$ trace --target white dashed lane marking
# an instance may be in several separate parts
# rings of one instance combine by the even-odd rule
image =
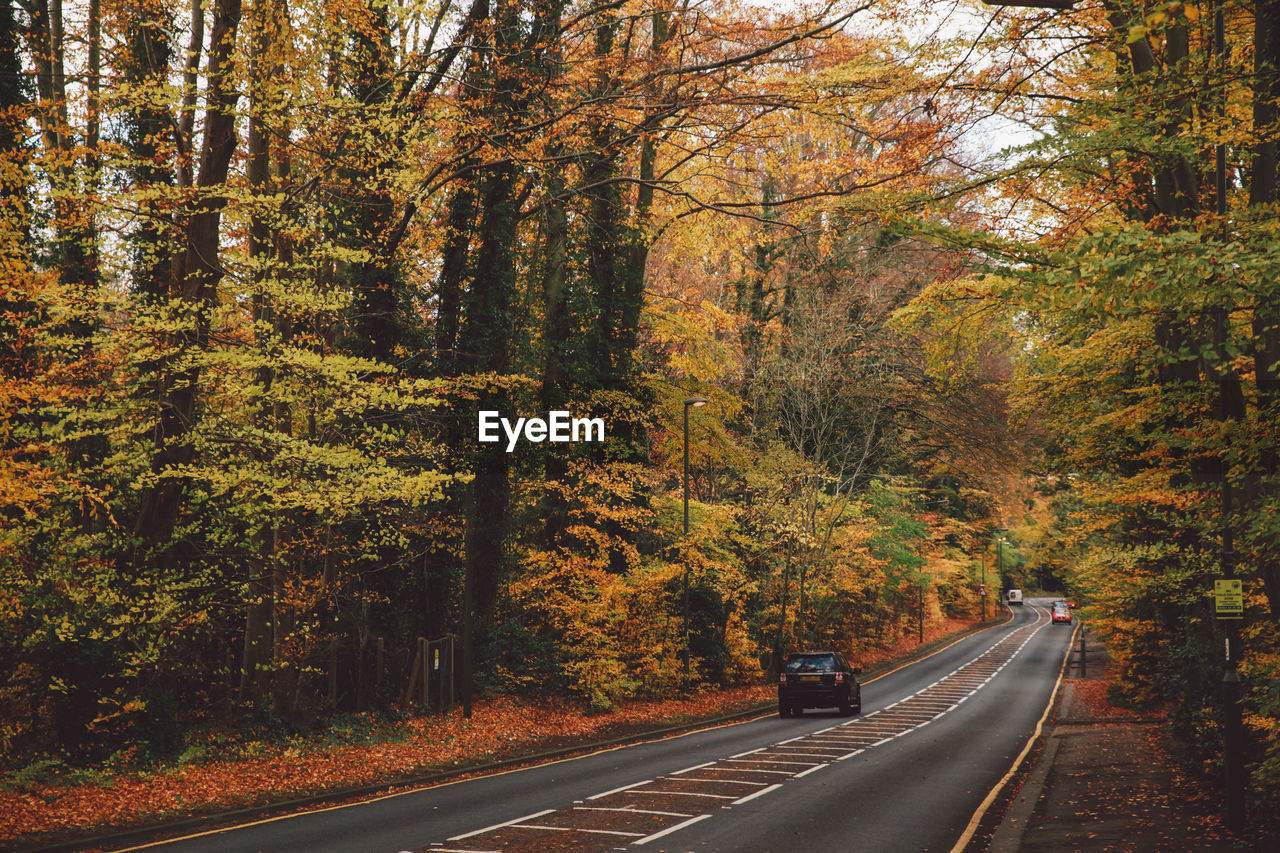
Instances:
[[[466,841],[467,847],[433,845],[422,849],[423,853],[473,853],[545,850],[547,833],[575,833],[573,851],[609,851],[626,837],[632,846],[644,845],[711,817],[717,809],[742,806],[837,762],[847,760],[924,727],[951,712],[991,681],[1047,622],[1041,613],[1034,623],[1015,630],[972,659],[918,692],[872,713],[826,729],[676,771],[667,776],[637,782],[589,796],[590,805],[573,805],[561,810],[548,810],[452,837],[450,843]],[[669,820],[673,823],[653,831],[655,822]],[[697,790],[681,790],[673,786],[686,786]]]

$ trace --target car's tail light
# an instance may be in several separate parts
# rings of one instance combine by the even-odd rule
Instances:
[[[844,673],[839,671],[835,672],[835,683],[840,684],[844,683]]]

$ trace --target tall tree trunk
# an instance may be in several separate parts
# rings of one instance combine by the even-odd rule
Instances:
[[[276,551],[279,536],[275,517],[263,517],[252,535],[255,555],[250,559],[240,691],[243,701],[260,702],[267,694],[272,673],[266,666],[283,638],[276,634],[280,561]],[[276,32],[279,11],[270,0],[255,0],[249,20],[249,117],[247,136],[246,178],[250,192],[258,199],[266,199],[270,190],[270,140],[268,106],[272,101],[273,82],[282,70],[275,58],[278,52]],[[260,400],[253,416],[257,426],[266,433],[276,427],[271,395],[275,372],[266,353],[275,335],[273,301],[270,292],[274,246],[271,225],[261,207],[255,206],[248,228],[248,250],[250,266],[255,279],[251,311],[256,342],[263,353],[262,364],[254,370]]]
[[[199,65],[203,47],[205,26],[204,13],[207,0],[190,0],[189,29],[189,41],[183,65],[183,86],[180,111],[176,128],[175,141],[178,155],[177,168],[178,185],[189,188],[193,182],[194,158],[193,147],[195,119],[198,91]]]
[[[471,286],[463,296],[459,364],[465,371],[501,375],[510,372],[512,315],[516,291],[516,252],[522,195],[517,190],[518,169],[514,163],[504,158],[486,167],[478,181],[479,223]],[[461,679],[464,713],[470,716],[477,648],[482,643],[475,626],[487,623],[494,611],[506,561],[510,485],[508,455],[502,443],[483,444],[475,455],[474,479],[468,490],[466,548],[464,563],[464,636]],[[548,47],[558,36],[560,0],[538,7],[526,38],[521,35],[526,14],[517,0],[501,0],[496,6],[486,35],[492,41],[475,55],[467,76],[486,97],[486,111],[516,130],[525,122],[531,94],[538,85]],[[508,394],[500,389],[488,389],[477,399],[477,408],[509,412]],[[527,141],[517,130],[511,137],[511,144]]]
[[[568,297],[568,252],[569,230],[565,169],[559,160],[565,152],[563,142],[555,140],[545,147],[544,155],[547,162],[544,210],[545,245],[542,273],[543,307],[543,364],[540,392],[541,405],[548,411],[563,409],[567,400],[569,371],[567,365],[570,328]],[[545,60],[548,76],[554,80],[564,74],[563,50],[557,39],[548,44]],[[567,459],[563,449],[548,446],[546,478],[552,481],[559,480],[567,468]],[[562,3],[557,2],[548,13],[547,30],[554,32],[560,29]],[[554,541],[560,521],[560,507],[549,512],[547,532],[549,541]]]
[[[144,548],[152,549],[167,546],[177,523],[186,488],[184,479],[171,473],[195,458],[189,437],[196,424],[200,367],[196,360],[189,367],[160,377],[159,407],[151,469],[157,480],[144,491],[134,527],[134,535]],[[227,197],[211,191],[202,195],[182,214],[179,225],[185,248],[175,259],[169,291],[181,306],[181,318],[187,326],[177,346],[183,354],[197,355],[207,349],[210,314],[216,303],[216,285],[220,278],[219,249],[222,210]],[[231,59],[241,15],[241,0],[215,0],[206,77],[205,129],[196,182],[201,189],[212,190],[225,184],[236,144],[235,109],[238,98]]]
[[[436,368],[441,376],[456,376],[458,367],[458,333],[463,285],[467,272],[467,259],[475,215],[475,192],[469,181],[465,180],[455,187],[447,205],[446,234],[440,273],[437,280],[437,305],[434,344],[436,352]]]
[[[592,325],[585,348],[590,360],[591,386],[623,393],[643,404],[645,392],[637,380],[635,359],[644,294],[644,275],[650,242],[649,224],[654,193],[658,135],[667,106],[662,92],[656,84],[647,87],[645,116],[634,135],[604,121],[593,132],[583,171],[584,194],[589,200],[586,240],[587,272],[594,301]],[[611,8],[600,11],[594,50],[600,69],[594,84],[596,97],[607,98],[614,85],[607,60],[620,48],[615,43],[619,29],[617,13]],[[637,453],[638,425],[631,417],[614,421],[613,442]],[[654,12],[651,16],[650,54],[656,56],[671,33],[666,13]],[[623,157],[637,157],[635,200],[629,200],[623,191]]]
[[[1262,207],[1276,204],[1279,163],[1276,125],[1280,118],[1280,0],[1257,0],[1255,7],[1254,51],[1255,65],[1253,116],[1254,129],[1259,139],[1252,152],[1249,193],[1250,205]],[[1257,402],[1255,417],[1259,425],[1280,423],[1280,295],[1273,280],[1259,288],[1254,301],[1251,332]],[[1255,509],[1275,498],[1275,490],[1280,487],[1280,450],[1272,444],[1262,447],[1256,467],[1250,471],[1245,489],[1246,498]],[[1273,619],[1280,621],[1280,541],[1273,535],[1257,543],[1258,567]]]
[[[88,8],[85,78],[86,103],[85,130],[79,145],[71,123],[66,70],[67,41],[62,0],[38,0],[30,6],[29,40],[35,57],[40,101],[38,115],[52,198],[55,265],[66,296],[66,308],[54,315],[57,328],[68,344],[66,357],[84,360],[71,371],[80,385],[79,404],[87,406],[99,387],[89,365],[100,320],[99,266],[96,215],[99,193],[99,163],[101,48],[100,8],[97,0],[90,0]],[[69,463],[75,470],[89,474],[99,468],[109,449],[103,434],[88,430],[67,444]],[[77,510],[77,522],[86,533],[102,521],[87,503]]]
[[[168,112],[157,104],[158,98],[146,97],[131,106],[128,118],[129,171],[135,186],[146,191],[139,202],[139,223],[130,238],[132,249],[133,291],[150,300],[159,301],[168,297],[172,283],[172,267],[177,236],[167,224],[173,211],[166,189],[174,185],[174,169],[161,145],[172,125]],[[153,91],[167,84],[172,52],[165,28],[149,15],[150,4],[139,4],[129,8],[127,15],[124,78],[127,84],[141,91]],[[194,99],[196,88],[194,77],[185,94]],[[180,133],[177,139],[179,150],[189,136]],[[179,154],[179,162],[189,162],[190,157]],[[202,22],[198,38],[204,38]],[[201,0],[192,1],[202,8]],[[193,44],[198,41],[193,32]]]
[[[515,287],[516,206],[512,165],[499,165],[483,178],[480,198],[482,212],[475,275],[464,300],[464,363],[470,372],[503,374],[509,371],[511,310]],[[503,573],[508,526],[507,515],[510,488],[508,455],[502,443],[483,444],[476,454],[474,476],[469,492],[464,580],[467,593],[464,630],[470,642],[464,642],[462,675],[464,714],[470,715],[477,639],[475,626],[487,624],[496,604],[499,581]],[[487,390],[478,397],[477,408],[509,412],[508,396],[500,390]]]
[[[773,237],[766,228],[757,238],[754,248],[754,266],[744,276],[739,285],[737,294],[738,310],[746,314],[747,322],[742,331],[740,340],[743,348],[744,358],[742,386],[745,394],[754,385],[754,376],[763,356],[764,338],[763,328],[776,314],[769,302],[768,276],[773,264],[774,252]],[[761,219],[770,220],[774,215],[773,203],[776,197],[774,179],[767,173],[763,178],[761,188]]]
[[[6,109],[0,110],[0,270],[4,271],[0,278],[0,377],[30,376],[35,365],[28,341],[19,333],[23,318],[38,313],[40,309],[25,288],[25,281],[33,270],[30,219],[30,184],[29,167],[30,153],[25,143],[26,129],[23,115],[28,99],[22,83],[24,79],[19,51],[19,31],[13,4],[5,4],[0,10],[0,104]]]
[[[368,357],[390,364],[397,360],[397,347],[405,341],[403,313],[404,285],[400,280],[395,262],[396,241],[393,236],[401,219],[388,185],[391,171],[397,164],[399,151],[386,151],[370,171],[354,177],[362,192],[357,208],[355,238],[360,247],[368,251],[368,258],[355,265],[353,280],[353,322],[355,329],[355,348]],[[356,30],[354,64],[358,70],[353,89],[357,99],[368,107],[386,103],[395,90],[388,82],[393,78],[388,4],[371,2],[363,10],[368,20]],[[372,140],[361,139],[359,145],[371,144]]]
[[[568,302],[568,243],[569,229],[563,176],[558,168],[553,167],[549,174],[544,218],[545,242],[542,276],[543,294],[543,362],[540,391],[541,405],[545,411],[565,410],[570,394],[572,319]],[[543,539],[548,546],[553,546],[564,532],[568,519],[566,503],[559,489],[549,488],[543,496]],[[544,476],[548,483],[559,483],[569,471],[569,446],[547,444],[544,453]]]
[[[296,618],[286,595],[282,594],[284,561],[277,553],[273,585],[274,600],[273,627],[273,657],[276,662],[277,682],[273,700],[277,715],[291,715],[296,711],[301,673],[286,653],[287,642],[294,629]],[[292,161],[289,146],[291,123],[288,116],[281,116],[282,123],[273,155],[275,187],[282,193],[291,185]],[[294,259],[294,241],[286,229],[276,228],[271,235],[277,281],[289,275]],[[275,431],[286,436],[293,433],[293,411],[288,402],[278,396],[270,400],[270,423]],[[292,325],[287,314],[273,306],[270,319],[276,341],[288,343],[292,335]],[[279,7],[274,19],[281,28],[275,32],[278,50],[290,42],[288,0],[277,0]],[[289,520],[296,529],[302,527],[307,521],[296,515]],[[287,219],[289,212],[288,208],[280,211],[280,215]],[[274,67],[283,68],[278,56]]]
[[[1278,142],[1275,127],[1280,118],[1280,0],[1257,0],[1255,15],[1254,51],[1255,55],[1254,128],[1260,139],[1253,150],[1250,178],[1250,204],[1267,205],[1277,202]],[[1255,307],[1253,320],[1254,364],[1259,410],[1267,416],[1274,417],[1280,404],[1280,298],[1273,292],[1260,296]],[[1276,456],[1272,453],[1270,473],[1274,475]]]
[[[81,353],[89,344],[89,337],[98,326],[98,301],[97,235],[94,220],[95,199],[91,196],[87,199],[82,195],[94,189],[96,182],[97,93],[100,57],[96,2],[90,5],[88,88],[90,92],[89,126],[85,141],[86,155],[83,173],[89,179],[81,186],[77,172],[76,140],[70,121],[67,88],[65,29],[62,0],[36,0],[29,7],[31,18],[28,34],[36,64],[39,105],[38,116],[45,153],[52,165],[49,171],[55,192],[53,201],[56,260],[60,278],[67,285],[71,298],[70,309],[62,322]]]

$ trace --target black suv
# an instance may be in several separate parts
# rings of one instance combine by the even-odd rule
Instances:
[[[838,707],[841,713],[848,715],[860,713],[861,709],[860,685],[856,677],[862,669],[851,667],[841,655],[827,650],[788,654],[779,676],[778,695],[779,716],[784,717],[799,716],[805,708]]]

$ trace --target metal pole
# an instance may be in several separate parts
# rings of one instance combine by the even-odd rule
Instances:
[[[1233,661],[1229,661],[1222,680],[1223,721],[1225,796],[1225,821],[1227,828],[1238,834],[1246,824],[1245,802],[1245,786],[1246,774],[1243,757],[1243,728],[1240,704],[1243,691],[1240,677]],[[1233,653],[1230,634],[1235,630],[1229,628],[1227,642],[1229,653]]]
[[[997,572],[1002,591],[1004,588],[1004,580],[1002,554],[1002,547],[1005,540],[1002,536],[997,542],[997,561],[998,565]]]
[[[1238,639],[1235,626],[1229,624],[1226,628],[1224,672],[1222,682],[1225,807],[1225,823],[1232,832],[1239,832],[1245,825],[1245,791],[1246,777],[1243,758],[1242,687],[1237,669]],[[1236,574],[1233,527],[1231,517],[1233,510],[1233,496],[1225,452],[1220,451],[1219,457],[1222,522],[1221,543],[1221,562],[1224,579],[1234,579]],[[1216,211],[1225,235],[1227,206],[1226,145],[1220,140],[1215,149],[1215,193]],[[1222,0],[1215,0],[1213,25],[1214,53],[1222,77],[1223,95],[1218,115],[1226,117],[1225,37]],[[1220,369],[1220,395],[1221,415],[1224,422],[1233,418],[1227,396],[1226,371],[1230,368],[1224,365]],[[1217,335],[1224,343],[1228,334],[1228,308],[1222,305],[1217,312]]]
[[[683,407],[683,430],[684,434],[683,459],[683,532],[687,538],[689,531],[689,498],[690,494],[689,483],[689,410],[690,406],[686,403]]]
[[[1237,833],[1244,829],[1246,821],[1245,800],[1246,772],[1244,764],[1244,745],[1241,701],[1243,697],[1242,684],[1237,668],[1239,649],[1238,627],[1234,624],[1227,624],[1225,631],[1225,663],[1222,684],[1223,745],[1225,800],[1224,819],[1228,829]],[[1236,573],[1233,533],[1230,517],[1233,507],[1233,498],[1225,461],[1222,459],[1222,503],[1223,521],[1221,562],[1224,576],[1232,580]]]
[[[987,596],[985,574],[986,574],[985,565],[985,545],[983,550],[980,554],[982,572],[981,595],[981,609],[983,622],[987,619]]]
[[[1221,217],[1225,217],[1227,210],[1226,149],[1225,142],[1220,141],[1216,147],[1215,156],[1215,189],[1217,213]],[[1225,67],[1221,67],[1225,54],[1224,17],[1221,0],[1216,0],[1214,20],[1214,50],[1220,64],[1220,71],[1225,71]],[[1219,106],[1220,116],[1226,116],[1226,77],[1224,72],[1222,83],[1223,87],[1223,99]]]
[[[688,557],[689,507],[689,417],[690,403],[686,400],[683,406],[684,447],[683,458],[683,528],[682,555],[684,562],[684,568],[682,584],[683,679],[686,688],[689,680],[690,664],[689,619],[689,575],[690,569]]]

